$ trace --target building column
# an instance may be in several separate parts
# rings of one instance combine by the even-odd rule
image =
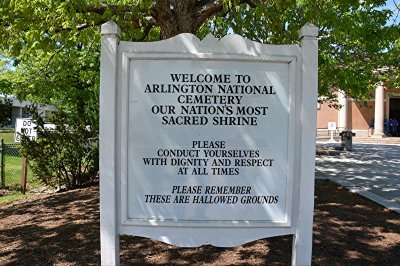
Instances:
[[[380,138],[384,137],[384,130],[383,126],[384,118],[384,87],[382,82],[380,83],[379,83],[375,91],[375,104],[374,125],[374,132],[372,136],[376,138]]]
[[[390,99],[389,92],[386,96],[385,101],[386,102],[385,109],[384,117],[385,117],[389,119],[390,117],[389,118],[390,112]]]
[[[338,102],[341,106],[340,110],[339,108],[338,119],[338,129],[341,130],[347,130],[348,126],[347,124],[348,112],[348,104],[346,95],[341,91],[339,91],[338,98]]]

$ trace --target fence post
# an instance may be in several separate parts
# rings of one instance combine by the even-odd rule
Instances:
[[[1,138],[0,147],[0,169],[1,167],[0,174],[0,184],[1,188],[4,188],[5,186],[5,172],[4,165],[5,167],[4,156],[4,142],[3,138]]]
[[[26,190],[27,178],[27,157],[25,156],[23,156],[22,164],[21,181],[21,193],[24,194],[25,194]]]

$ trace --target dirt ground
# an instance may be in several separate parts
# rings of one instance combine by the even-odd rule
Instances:
[[[99,214],[98,187],[95,186],[56,194],[41,194],[27,200],[17,202],[13,204],[0,206],[0,265],[100,265]],[[388,210],[370,201],[328,181],[317,181],[316,185],[313,252],[313,265],[400,265],[400,214]],[[207,245],[196,248],[181,248],[139,237],[121,236],[121,265],[290,265],[291,255],[292,237],[278,237],[263,239],[233,248],[219,248]]]

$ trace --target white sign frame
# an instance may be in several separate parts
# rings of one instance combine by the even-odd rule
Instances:
[[[181,246],[197,246],[207,243],[219,246],[235,246],[262,238],[283,235],[293,235],[293,246],[292,265],[306,265],[311,264],[313,206],[314,185],[316,109],[314,104],[317,100],[318,59],[317,28],[311,25],[304,26],[300,33],[300,45],[286,45],[278,46],[264,45],[246,40],[236,35],[227,36],[220,40],[208,35],[202,42],[192,34],[182,34],[165,41],[152,43],[131,43],[119,41],[120,28],[112,21],[102,25],[102,33],[104,37],[102,41],[101,63],[100,126],[100,224],[102,265],[119,265],[119,234],[126,234],[146,237]],[[127,103],[129,86],[129,61],[134,58],[143,58],[153,60],[171,59],[178,60],[234,60],[239,63],[248,61],[267,62],[292,62],[294,69],[290,74],[293,79],[293,86],[289,119],[291,123],[288,134],[288,173],[292,178],[287,186],[287,208],[289,216],[286,222],[280,224],[262,223],[213,222],[208,223],[192,222],[152,221],[138,222],[127,219],[127,167],[128,161],[127,138],[127,122],[130,116]]]

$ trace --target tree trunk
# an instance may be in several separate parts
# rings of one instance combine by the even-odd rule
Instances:
[[[170,38],[181,33],[190,33],[195,34],[200,26],[211,16],[223,10],[222,0],[201,1],[195,0],[157,0],[155,5],[151,13],[159,26],[161,31],[161,38],[164,39]]]
[[[201,25],[213,16],[223,11],[223,0],[155,0],[155,4],[150,11],[150,16],[146,17],[148,24],[148,30],[157,24],[160,28],[161,34],[161,38],[164,39],[170,38],[181,33],[190,33],[195,34]],[[131,12],[132,5],[128,5],[123,8],[117,5],[100,3],[100,6],[92,6],[90,5],[83,10],[87,12],[93,12],[102,15],[109,9],[112,13],[116,13],[118,10],[122,12]],[[239,0],[234,2],[232,6],[244,4],[248,4],[250,7],[255,8],[254,0]],[[87,23],[85,23],[76,28],[82,29],[87,27]],[[84,12],[78,9],[75,11],[79,13]],[[139,24],[138,20],[134,22]]]

